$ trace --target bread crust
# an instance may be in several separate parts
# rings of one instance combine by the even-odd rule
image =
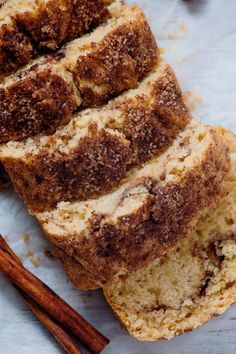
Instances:
[[[18,69],[20,66],[25,65],[33,58],[46,51],[56,50],[65,43],[77,37],[79,37],[106,20],[109,16],[107,5],[101,0],[60,0],[38,1],[32,0],[33,6],[23,12],[17,12],[17,8],[10,9],[8,25],[2,24],[0,27],[0,75],[5,74]],[[6,4],[0,12],[4,10],[8,5]]]
[[[137,19],[137,26],[130,26],[130,24],[126,24],[122,26],[105,38],[103,42],[99,48],[88,55],[81,56],[78,60],[74,73],[77,80],[78,86],[83,98],[82,107],[99,106],[107,101],[107,96],[111,97],[118,92],[121,92],[128,88],[135,88],[143,77],[152,70],[157,61],[157,48],[155,39],[152,34],[149,26],[142,14],[140,13]],[[102,87],[102,91],[91,88],[91,81],[96,88]]]
[[[35,155],[18,158],[11,157],[1,158],[9,174],[16,190],[31,211],[42,211],[55,207],[58,202],[84,199],[101,194],[113,187],[120,179],[125,177],[129,169],[135,165],[145,162],[148,158],[161,152],[171,144],[177,135],[189,122],[190,114],[182,99],[182,94],[175,76],[170,67],[166,66],[160,77],[150,82],[153,88],[146,92],[137,94],[132,99],[124,95],[120,97],[101,109],[100,112],[112,112],[119,109],[119,115],[123,116],[124,121],[122,127],[112,130],[110,125],[116,126],[119,122],[111,120],[109,125],[103,129],[99,129],[96,123],[89,124],[88,135],[80,139],[75,148],[67,153],[54,149],[50,152],[48,145],[43,148]],[[93,117],[93,109],[89,114]]]
[[[39,62],[14,76],[15,80],[0,85],[0,142],[6,142],[10,140],[20,140],[45,130],[50,132],[56,129],[58,125],[63,124],[70,119],[72,115],[82,102],[82,106],[97,106],[122,91],[137,86],[139,81],[156,66],[159,53],[156,44],[145,17],[139,9],[135,8],[136,14],[135,19],[126,22],[113,29],[101,40],[96,43],[89,43],[93,46],[92,53],[82,54],[80,49],[72,66],[70,52],[66,58],[66,48],[55,55],[45,57]],[[43,89],[37,93],[42,84],[43,77]],[[42,101],[41,91],[46,98]],[[112,63],[110,58],[117,58]]]
[[[128,216],[119,218],[115,224],[108,224],[104,222],[102,215],[91,215],[90,222],[89,234],[77,234],[62,236],[51,233],[47,227],[47,221],[38,216],[44,230],[54,245],[59,249],[59,253],[71,280],[77,286],[85,290],[89,290],[104,286],[107,282],[115,280],[118,274],[129,273],[142,267],[152,260],[162,255],[180,239],[187,236],[193,228],[200,213],[211,205],[218,198],[225,193],[221,183],[230,168],[230,158],[226,147],[216,133],[211,130],[212,142],[207,150],[203,160],[191,170],[184,174],[180,181],[175,183],[168,182],[163,189],[155,178],[146,178],[139,182],[148,189],[147,197],[141,206]],[[80,273],[80,264],[84,272]]]

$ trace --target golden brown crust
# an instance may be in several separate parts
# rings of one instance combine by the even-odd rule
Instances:
[[[43,53],[47,50],[56,50],[65,43],[77,37],[81,36],[88,31],[106,20],[109,16],[106,4],[101,0],[51,0],[49,1],[31,1],[36,3],[35,8],[21,13],[17,13],[15,8],[10,18],[10,22],[8,26],[4,25],[0,26],[0,75],[17,69],[21,66],[26,64],[34,57],[38,54]]]
[[[7,158],[3,159],[5,167],[10,175],[16,190],[31,211],[42,211],[55,207],[58,202],[92,197],[108,190],[122,178],[126,176],[127,171],[134,165],[144,162],[153,155],[160,153],[172,143],[179,131],[185,127],[189,121],[189,112],[185,105],[175,76],[171,69],[167,66],[161,76],[152,82],[153,86],[149,93],[138,94],[132,99],[125,96],[114,100],[107,107],[107,111],[112,113],[113,109],[117,109],[124,118],[124,123],[121,128],[112,130],[122,133],[118,135],[113,134],[110,129],[98,129],[96,125],[91,124],[87,136],[79,140],[76,147],[67,153],[63,153],[56,150],[50,151],[45,147],[37,154],[23,159]],[[116,126],[115,118],[109,124]],[[106,112],[104,107],[100,112]]]
[[[43,211],[56,205],[58,201],[67,200],[72,200],[85,197],[87,195],[93,194],[111,186],[119,180],[125,175],[125,169],[128,162],[130,152],[127,142],[124,138],[110,134],[104,130],[97,131],[96,127],[90,127],[91,133],[86,137],[81,139],[79,146],[73,152],[67,156],[56,152],[48,155],[46,148],[35,160],[29,157],[26,162],[14,158],[5,162],[4,165],[7,171],[11,176],[15,189],[25,202],[28,208],[32,211]]]
[[[36,67],[32,68],[33,76],[30,71],[28,76],[14,83],[6,89],[0,87],[0,122],[1,120],[0,130],[1,142],[6,142],[10,140],[17,140],[34,135],[41,130],[53,131],[58,125],[67,123],[71,116],[71,112],[76,110],[77,106],[77,99],[75,90],[73,84],[66,82],[63,78],[56,74],[52,73],[51,69],[47,68],[40,70]]]
[[[134,20],[121,25],[112,30],[102,40],[97,42],[92,55],[82,55],[83,60],[73,70],[73,65],[69,65],[65,59],[65,50],[53,56],[44,57],[43,63],[34,65],[18,75],[15,81],[0,86],[0,142],[5,142],[13,139],[18,140],[35,134],[47,129],[54,130],[59,125],[63,124],[71,118],[72,114],[80,103],[80,99],[75,103],[75,90],[70,87],[75,84],[82,93],[82,101],[84,105],[95,106],[107,100],[124,89],[128,89],[137,85],[139,80],[157,64],[158,52],[155,41],[142,12],[137,9],[137,15]],[[42,81],[44,86],[43,92],[48,98],[45,105],[41,98],[34,90],[42,86]],[[85,68],[85,61],[87,67],[94,74],[88,77],[88,72]],[[111,57],[107,59],[104,55],[109,53]],[[119,60],[110,61],[118,56]],[[78,55],[78,62],[81,55],[79,50]],[[57,84],[50,84],[55,79]],[[89,56],[89,64],[85,59]],[[132,41],[133,35],[136,41]],[[68,82],[68,74],[71,79]],[[31,128],[33,120],[33,128]],[[51,69],[48,69],[49,64]],[[76,66],[76,59],[74,65]]]
[[[69,275],[75,285],[86,290],[99,287],[109,281],[113,280],[121,270],[128,272],[134,271],[145,265],[151,260],[162,255],[180,239],[187,236],[194,226],[200,213],[225,192],[222,188],[221,182],[230,169],[230,160],[227,148],[213,130],[212,133],[213,142],[209,147],[203,161],[185,174],[178,183],[169,182],[163,188],[155,178],[149,178],[142,181],[143,185],[149,190],[145,204],[128,217],[121,218],[114,224],[105,223],[102,215],[93,215],[90,220],[90,226],[89,235],[79,234],[69,238],[47,233],[49,238],[60,251],[61,257],[67,269],[71,267]],[[81,274],[77,263],[82,264],[87,271],[87,275]],[[75,270],[72,268],[75,261]]]
[[[122,133],[130,140],[132,148],[132,165],[146,161],[149,157],[156,154],[164,148],[171,144],[178,133],[181,130],[189,123],[190,117],[189,111],[184,103],[182,93],[175,74],[169,65],[161,76],[153,85],[153,89],[150,95],[150,101],[145,99],[145,95],[139,95],[135,101],[125,102],[119,101],[115,107],[125,112],[125,121]]]
[[[111,97],[116,94],[128,88],[134,88],[143,77],[146,74],[153,68],[157,61],[157,48],[155,39],[145,18],[141,12],[134,27],[129,24],[119,27],[116,31],[105,37],[98,50],[94,50],[91,54],[82,56],[78,59],[76,68],[74,73],[78,81],[78,86],[83,98],[83,107],[97,106],[102,104],[107,101],[107,96]],[[96,91],[91,86],[91,82],[97,87],[103,87],[101,92]]]

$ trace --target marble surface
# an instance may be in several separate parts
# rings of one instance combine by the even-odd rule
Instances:
[[[137,2],[142,6],[148,17],[160,47],[164,49],[164,56],[174,67],[182,87],[188,97],[190,104],[194,109],[194,114],[205,122],[216,125],[220,124],[236,132],[236,120],[235,116],[236,104],[235,86],[236,78],[236,0],[195,0],[190,1],[176,0],[141,0]],[[156,343],[141,343],[130,337],[119,325],[105,301],[100,291],[85,293],[77,290],[68,282],[61,266],[56,260],[51,260],[45,257],[44,251],[50,247],[47,241],[43,236],[35,220],[27,214],[24,206],[11,189],[0,194],[0,232],[5,235],[14,249],[22,258],[24,265],[43,280],[106,335],[111,339],[111,343],[104,353],[113,354],[234,354],[236,350],[236,306],[232,306],[224,315],[211,321],[199,329],[170,341],[163,341]],[[55,354],[61,352],[54,341],[26,308],[23,302],[6,280],[0,275],[0,354]],[[27,254],[30,248],[41,261],[39,267],[35,267]],[[21,237],[27,232],[30,236],[30,241],[26,243]]]

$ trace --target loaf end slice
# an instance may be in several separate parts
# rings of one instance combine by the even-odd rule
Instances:
[[[236,136],[221,129],[220,130],[230,147],[234,170],[225,178],[224,185],[228,194],[213,207],[202,213],[193,231],[189,237],[178,242],[174,248],[161,258],[152,262],[132,275],[119,278],[118,282],[107,285],[104,289],[104,293],[114,312],[128,332],[139,340],[152,341],[160,339],[168,339],[198,327],[215,316],[222,314],[236,299],[236,177],[235,173],[236,165]]]
[[[230,161],[227,148],[212,128],[202,126],[199,122],[193,120],[164,153],[141,166],[130,171],[126,179],[121,181],[119,185],[111,192],[100,197],[82,202],[61,202],[54,211],[36,214],[45,232],[56,247],[72,281],[80,288],[89,289],[100,287],[121,275],[125,275],[142,267],[152,260],[164,254],[181,239],[189,235],[200,213],[214,203],[218,197],[225,193],[221,183],[230,168]]]

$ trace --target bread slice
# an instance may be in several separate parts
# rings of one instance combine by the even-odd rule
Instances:
[[[120,278],[118,282],[106,286],[104,290],[105,295],[114,312],[131,335],[140,340],[152,341],[160,339],[169,339],[184,332],[189,331],[201,325],[213,317],[222,314],[236,299],[236,176],[235,171],[224,180],[225,187],[228,193],[216,206],[205,211],[200,217],[194,230],[190,236],[178,242],[174,248],[161,258],[149,263],[146,267],[127,277]],[[236,168],[236,136],[227,132],[223,133],[230,145],[235,170]]]
[[[45,232],[57,248],[70,278],[76,286],[86,290],[99,287],[120,275],[124,275],[145,265],[153,259],[163,254],[180,239],[188,235],[194,226],[200,212],[211,205],[223,192],[221,184],[230,167],[230,162],[227,149],[220,138],[211,128],[202,126],[198,121],[192,120],[185,130],[179,134],[174,143],[161,155],[130,171],[126,179],[121,181],[119,185],[112,191],[98,198],[80,202],[60,202],[54,211],[35,213]]]
[[[17,70],[20,66],[25,65],[35,56],[48,50],[56,50],[65,43],[82,35],[91,29],[105,21],[110,16],[104,0],[7,0],[0,4],[0,75],[8,73],[13,70]]]
[[[102,108],[85,110],[75,115],[68,125],[57,130],[54,135],[46,136],[42,134],[34,138],[30,138],[24,142],[10,142],[0,147],[0,159],[4,164],[18,193],[31,211],[44,211],[56,206],[57,202],[93,197],[113,187],[120,179],[125,177],[130,168],[147,160],[150,156],[158,154],[171,144],[181,129],[185,127],[190,120],[190,115],[183,101],[181,91],[174,73],[168,65],[162,62],[136,89],[128,91]]]
[[[0,142],[6,142],[10,140],[19,140],[36,134],[44,130],[51,132],[58,126],[67,123],[79,106],[87,107],[98,106],[123,90],[136,87],[141,79],[154,68],[157,63],[158,53],[156,43],[143,13],[138,7],[130,7],[118,1],[109,6],[111,18],[105,23],[86,36],[72,41],[54,55],[42,57],[34,61],[24,69],[4,79],[0,85]]]

